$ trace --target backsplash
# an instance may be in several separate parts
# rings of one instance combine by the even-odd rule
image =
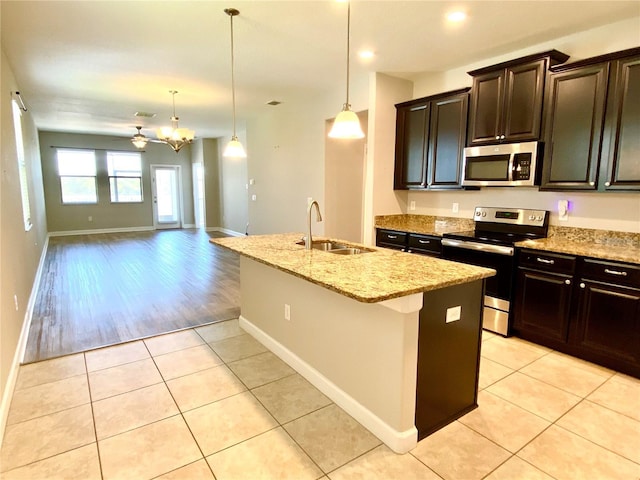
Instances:
[[[448,232],[470,230],[474,229],[474,222],[472,219],[451,217],[425,215],[403,214],[395,215],[383,215],[375,217],[375,226],[379,228],[417,233],[443,233]]]

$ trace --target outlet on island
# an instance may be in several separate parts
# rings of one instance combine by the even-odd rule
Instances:
[[[290,321],[291,317],[290,312],[290,305],[288,304],[284,304],[284,316],[285,320]]]

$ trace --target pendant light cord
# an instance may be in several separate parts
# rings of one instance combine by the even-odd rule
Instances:
[[[347,54],[346,59],[347,57],[346,80],[346,100],[345,109],[350,109],[349,100],[349,91],[350,71],[349,67],[350,61],[350,4],[350,0],[347,0],[348,7],[347,20]]]
[[[233,139],[236,139],[236,107],[235,88],[234,65],[234,46],[233,23],[233,18],[235,14],[230,13],[231,37],[231,69],[232,91],[232,104],[233,126]]]

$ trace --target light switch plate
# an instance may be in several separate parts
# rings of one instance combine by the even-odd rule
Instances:
[[[415,201],[410,201],[410,205],[409,209],[410,211],[414,211],[416,207]]]
[[[558,203],[558,210],[559,220],[562,221],[566,221],[568,220],[569,212],[569,201],[567,200],[559,200]]]

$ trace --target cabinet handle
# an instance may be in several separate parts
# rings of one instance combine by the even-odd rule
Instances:
[[[418,240],[420,244],[428,244],[432,242],[429,240]]]
[[[565,282],[566,285],[570,285],[571,283],[572,282],[568,279],[566,279]]]
[[[409,249],[405,251],[408,253],[412,253],[412,251],[413,250]]]
[[[498,135],[494,138],[497,140],[501,139],[500,138],[500,136]]]
[[[595,182],[589,182],[590,187],[591,186],[594,186],[595,184]]]
[[[612,270],[605,268],[604,272],[610,274],[620,276],[627,276],[627,272],[625,271],[620,271]]]
[[[580,288],[584,289],[586,286],[584,283],[581,283],[579,284]]]
[[[605,181],[605,186],[608,187],[612,184],[608,181],[606,183]]]
[[[390,239],[396,239],[398,238],[397,235],[387,235],[387,238]]]
[[[550,259],[546,259],[538,257],[536,259],[537,262],[545,264],[553,265],[555,262],[554,260]]]
[[[503,139],[501,140],[505,139],[505,135],[504,134],[500,136],[500,139]]]

